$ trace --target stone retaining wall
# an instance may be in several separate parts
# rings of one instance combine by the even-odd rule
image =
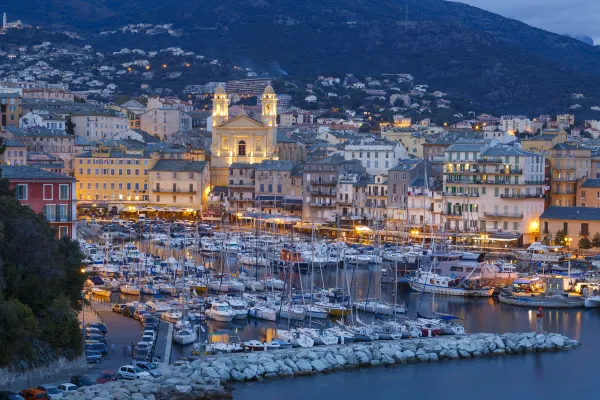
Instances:
[[[344,345],[223,355],[207,357],[177,366],[168,366],[160,378],[113,383],[85,388],[68,395],[67,399],[73,400],[94,399],[101,400],[148,399],[152,400],[173,399],[198,399],[231,396],[221,385],[230,382],[240,382],[285,377],[304,376],[350,368],[467,359],[478,357],[566,350],[579,346],[579,342],[557,334],[509,333],[505,334],[478,334],[463,336],[363,343]]]
[[[69,381],[71,376],[79,374],[87,374],[88,368],[85,356],[74,360],[69,360],[62,358],[47,366],[23,371],[12,371],[8,369],[0,369],[0,389],[7,390],[19,391],[25,388],[34,387],[45,382],[61,381],[59,380]]]

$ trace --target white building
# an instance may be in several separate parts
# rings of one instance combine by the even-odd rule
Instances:
[[[77,137],[88,140],[93,140],[110,139],[117,133],[129,129],[129,122],[127,117],[123,116],[110,114],[92,112],[90,113],[72,115],[71,119],[75,126],[74,130]]]
[[[546,192],[544,180],[545,156],[525,151],[518,146],[496,145],[492,142],[488,144],[455,144],[446,149],[443,176],[444,203],[443,210],[446,229],[459,232],[490,235],[483,240],[516,240],[521,236],[524,244],[540,240],[539,217],[543,211]]]
[[[522,133],[526,132],[528,133],[532,133],[534,129],[533,122],[528,118],[524,116],[507,115],[500,118],[501,129],[507,132],[512,135],[518,132]]]
[[[402,143],[371,137],[354,140],[347,142],[344,149],[344,156],[345,160],[359,160],[361,164],[366,170],[368,174],[373,175],[382,174],[387,175],[389,169],[395,167],[401,159],[408,158],[408,152]]]
[[[25,128],[37,126],[55,130],[65,130],[65,126],[66,120],[57,115],[48,113],[48,114],[35,113],[30,111],[19,119],[19,128]]]
[[[141,115],[140,120],[140,128],[145,131],[164,140],[168,137],[178,132],[190,130],[192,126],[192,118],[184,112],[178,109],[172,109],[156,108],[148,111]]]

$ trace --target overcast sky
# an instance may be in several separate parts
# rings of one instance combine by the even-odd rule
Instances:
[[[520,20],[530,25],[561,34],[582,34],[592,37],[596,44],[600,43],[600,0],[459,0],[459,1],[508,17]]]

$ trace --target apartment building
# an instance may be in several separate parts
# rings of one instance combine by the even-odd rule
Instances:
[[[22,165],[27,165],[27,145],[15,140],[3,140],[3,145],[6,146],[4,153],[0,155],[0,163],[3,165],[13,165],[17,166]]]
[[[76,136],[80,138],[92,141],[106,139],[111,139],[116,133],[129,129],[129,121],[126,116],[95,112],[85,112],[71,115],[71,121],[75,124],[74,131]]]
[[[550,149],[550,156],[549,160],[551,171],[551,204],[555,206],[563,206],[572,207],[576,205],[577,201],[576,197],[578,184],[582,179],[590,177],[592,167],[591,154],[591,149],[566,143],[559,143]]]
[[[367,219],[372,220],[374,226],[382,228],[386,218],[387,218],[388,183],[388,179],[387,175],[375,175],[369,179],[366,188],[366,215]]]
[[[431,163],[421,159],[413,158],[409,158],[400,161],[396,167],[389,169],[388,176],[387,199],[388,209],[387,211],[388,225],[391,229],[399,229],[407,220],[408,197],[410,193],[410,187],[412,183],[419,179],[424,179],[426,169],[427,171],[427,176],[431,176]]]
[[[60,116],[56,114],[50,113],[40,113],[28,112],[19,119],[19,127],[22,128],[33,127],[37,126],[55,130],[65,130],[66,120]]]
[[[4,90],[0,90],[0,127],[5,127],[9,126],[16,127],[19,125],[19,120],[22,114],[21,100],[21,96],[18,90],[8,89]]]
[[[443,180],[445,204],[443,213],[446,229],[461,232],[487,232],[513,235],[515,239],[521,236],[524,243],[539,240],[539,223],[538,218],[544,208],[545,189],[544,174],[545,156],[527,152],[516,146],[496,145],[490,144],[457,144],[448,148],[445,153],[445,167]]]
[[[140,128],[145,131],[163,140],[164,140],[181,131],[186,131],[191,129],[192,125],[192,118],[184,112],[178,109],[155,108],[143,113],[140,117]]]
[[[22,90],[22,98],[56,101],[66,101],[73,102],[75,97],[73,93],[63,89],[45,88],[27,88]]]
[[[517,132],[524,133],[533,133],[533,122],[528,118],[524,116],[506,115],[508,116],[501,116],[500,123],[502,130],[509,132],[509,134],[513,135]]]
[[[65,131],[48,129],[44,127],[36,127],[38,126],[21,129],[14,127],[7,127],[5,130],[6,137],[20,142],[27,146],[29,151],[34,152],[42,152],[51,154],[61,160],[64,165],[64,173],[70,176],[74,176],[74,162],[73,158],[75,153],[75,137],[66,133]]]
[[[359,160],[345,160],[343,156],[336,155],[317,160],[309,160],[305,165],[303,173],[303,200],[302,219],[306,222],[335,222],[337,215],[338,182],[340,176],[352,173],[362,173],[364,170]]]
[[[148,203],[148,171],[152,168],[153,162],[149,152],[141,150],[132,150],[124,147],[112,148],[100,146],[91,151],[75,156],[75,176],[77,180],[77,197],[79,205],[89,205],[94,204],[110,209],[122,209],[127,206],[134,206]]]
[[[176,160],[172,159],[161,159],[156,161],[150,170],[148,178],[149,180],[149,205],[155,207],[159,207],[166,210],[190,212],[204,210],[208,200],[208,193],[210,189],[210,175],[208,162],[204,161]]]
[[[267,214],[286,215],[300,215],[301,210],[293,206],[302,204],[302,190],[303,186],[301,177],[294,173],[297,166],[296,162],[292,161],[272,160],[265,160],[256,165],[255,182],[255,208]]]
[[[591,207],[600,208],[600,179],[587,179],[577,188],[576,205],[578,207]]]
[[[571,240],[571,247],[576,248],[580,239],[584,237],[591,239],[595,234],[600,232],[600,208],[594,207],[566,207],[550,206],[539,216],[542,237],[553,236],[559,231],[565,231]]]
[[[313,124],[315,121],[315,115],[311,112],[300,110],[290,110],[290,111],[279,113],[280,121],[280,127],[290,127],[300,125]]]
[[[400,159],[404,159],[408,157],[406,149],[401,143],[372,137],[367,138],[362,138],[353,140],[346,143],[344,149],[344,160],[358,160],[370,175],[385,175],[390,168],[394,168],[398,163]]]
[[[228,190],[227,198],[229,206],[229,211],[234,212],[242,212],[250,210],[254,207],[255,191],[255,173],[257,164],[241,163],[232,163],[229,167],[227,191]]]

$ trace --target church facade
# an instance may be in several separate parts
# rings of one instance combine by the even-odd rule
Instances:
[[[211,186],[227,186],[229,182],[229,166],[235,163],[243,163],[256,164],[266,160],[277,160],[277,96],[269,84],[262,95],[262,101],[261,120],[259,121],[242,114],[230,119],[228,112],[229,100],[223,87],[218,87],[215,92],[213,100],[211,162],[210,170],[211,176]]]

